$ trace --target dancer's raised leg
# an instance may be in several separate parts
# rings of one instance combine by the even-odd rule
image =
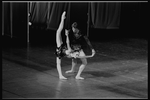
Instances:
[[[56,41],[57,47],[60,47],[63,42],[62,41],[61,33],[63,29],[64,25],[64,21],[66,17],[65,16],[66,12],[64,11],[61,17],[61,21],[57,30],[56,35]]]
[[[62,41],[61,33],[63,29],[64,25],[64,21],[66,12],[63,12],[62,16],[61,17],[61,21],[58,29],[56,33],[56,41],[57,47],[60,47],[63,42]],[[57,57],[56,57],[57,68],[59,76],[59,79],[68,79],[62,75],[61,64],[61,58]]]

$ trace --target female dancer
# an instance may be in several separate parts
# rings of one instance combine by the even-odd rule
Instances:
[[[63,29],[65,16],[66,12],[63,12],[62,16],[61,17],[61,21],[58,29],[56,33],[56,42],[57,46],[56,53],[55,53],[57,57],[56,59],[57,61],[57,68],[60,80],[61,79],[68,79],[62,75],[61,66],[61,58],[67,56],[65,57],[72,58],[72,69],[68,71],[65,72],[67,73],[74,72],[74,68],[77,63],[76,60],[76,58],[80,58],[82,62],[82,63],[77,74],[75,78],[78,79],[85,79],[80,76],[82,72],[87,64],[87,61],[86,56],[82,49],[82,45],[81,43],[84,38],[92,50],[92,54],[91,58],[92,57],[95,55],[95,51],[92,46],[87,37],[82,35],[77,27],[77,23],[73,23],[72,26],[72,30],[65,30],[66,40],[67,47],[62,41],[61,34],[61,33]],[[71,41],[69,39],[69,32],[73,32],[70,34],[72,34]]]
[[[63,31],[64,21],[66,17],[65,16],[66,12],[64,11],[61,17],[61,21],[60,24],[56,33],[56,42],[57,46],[56,51],[55,55],[56,53],[56,58],[57,68],[59,76],[59,79],[68,79],[62,75],[61,66],[61,59],[64,55],[65,57],[65,53],[64,49],[65,51],[64,47],[65,47],[62,41],[61,35],[62,29]]]

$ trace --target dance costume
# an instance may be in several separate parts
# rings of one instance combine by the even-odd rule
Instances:
[[[65,56],[66,56],[66,52],[67,48],[65,44],[60,45],[62,46],[56,48],[56,50],[55,54],[59,59]]]
[[[83,43],[85,39],[88,45],[89,45],[92,50],[93,48],[89,41],[87,37],[81,34],[79,30],[77,33],[75,33],[71,30],[69,30],[69,37],[71,49],[72,49],[71,53],[68,54],[67,51],[68,50],[66,44],[63,43],[61,46],[56,48],[56,50],[55,55],[60,58],[65,57],[69,55],[72,57],[77,58],[75,57],[79,56],[80,51],[84,48],[83,47],[84,44]]]

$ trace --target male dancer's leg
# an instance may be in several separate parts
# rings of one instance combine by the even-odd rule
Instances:
[[[73,73],[75,71],[75,67],[77,64],[77,59],[73,58],[72,61],[72,65],[71,70],[66,71],[66,73]]]
[[[75,78],[78,79],[84,79],[84,78],[80,76],[82,72],[87,64],[87,59],[85,58],[80,58],[80,59],[82,62],[81,67],[80,65],[79,70]],[[83,51],[82,49],[79,56],[85,56],[85,53]]]

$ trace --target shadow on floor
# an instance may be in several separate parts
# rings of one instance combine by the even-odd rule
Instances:
[[[116,76],[116,75],[109,73],[111,72],[99,71],[87,71],[83,72],[83,76],[85,74],[91,75],[89,77],[87,76],[89,78],[104,77],[106,77],[107,78]]]

